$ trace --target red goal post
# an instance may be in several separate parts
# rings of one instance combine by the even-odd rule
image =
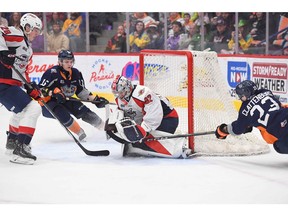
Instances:
[[[182,56],[186,58],[187,66],[187,71],[188,77],[187,81],[188,81],[187,86],[187,88],[188,86],[186,98],[187,96],[187,108],[188,106],[187,113],[187,118],[190,119],[194,119],[193,113],[192,99],[193,101],[193,90],[192,86],[193,80],[193,76],[191,76],[193,69],[193,59],[192,54],[191,52],[183,51],[174,51],[154,50],[143,50],[140,54],[140,78],[139,80],[140,84],[144,84],[144,70],[145,72],[144,65],[144,60],[145,56],[154,54],[155,56],[157,55],[161,55]],[[193,122],[195,121],[188,121],[187,132],[188,133],[194,133],[194,127]],[[192,137],[188,137],[189,141],[189,147],[194,150],[194,137],[190,136]],[[152,70],[157,70],[157,68],[152,65],[151,66]],[[147,73],[147,66],[146,68],[146,75]],[[166,96],[168,95],[163,95]]]
[[[175,51],[159,50],[141,50],[139,59],[140,67],[140,72],[139,83],[148,86],[154,91],[168,98],[179,114],[179,125],[177,133],[186,134],[196,133],[215,130],[217,125],[224,123],[230,123],[237,118],[237,111],[235,108],[233,99],[229,93],[229,88],[226,79],[225,73],[221,71],[218,61],[217,53],[213,52],[180,50]],[[269,151],[269,147],[254,134],[250,134],[241,136],[228,136],[226,140],[217,140],[215,135],[209,135],[193,137],[193,135],[187,139],[187,146],[195,152],[200,152],[207,155],[247,155],[263,153]]]

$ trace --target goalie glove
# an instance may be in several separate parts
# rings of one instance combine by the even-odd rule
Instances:
[[[123,118],[122,120],[118,121],[115,125],[117,129],[118,132],[123,139],[129,142],[134,143],[141,142],[141,141],[147,134],[145,130],[139,125],[137,125],[135,121],[129,118]]]
[[[216,137],[219,139],[226,139],[226,138],[229,134],[227,130],[227,124],[223,124],[225,123],[221,124],[222,125],[218,126],[215,132]]]

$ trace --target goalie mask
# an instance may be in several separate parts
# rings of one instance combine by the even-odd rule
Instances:
[[[33,30],[35,28],[39,30],[40,31],[39,34],[42,34],[42,22],[35,14],[29,13],[27,13],[23,15],[20,20],[20,25],[23,29],[26,34],[30,34]]]
[[[122,100],[125,98],[126,99],[130,97],[133,87],[133,86],[130,80],[129,80],[123,76],[117,75],[111,86],[112,92],[116,98],[118,98]]]
[[[253,81],[249,80],[244,80],[246,81],[243,81],[237,85],[235,90],[237,95],[238,95],[239,99],[242,101],[250,100],[254,95],[257,89],[258,89],[256,85]]]

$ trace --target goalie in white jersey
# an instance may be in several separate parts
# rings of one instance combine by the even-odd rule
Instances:
[[[114,95],[117,106],[115,110],[110,110],[110,115],[105,127],[107,134],[115,140],[123,144],[123,156],[148,156],[174,158],[186,157],[187,150],[185,147],[185,139],[183,138],[160,140],[162,141],[154,140],[147,141],[146,139],[161,136],[165,136],[174,134],[178,126],[179,122],[177,111],[173,108],[168,99],[155,93],[147,87],[142,85],[132,85],[131,81],[124,77],[118,75],[113,82],[111,87]]]

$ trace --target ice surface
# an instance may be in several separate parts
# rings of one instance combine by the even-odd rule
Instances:
[[[0,110],[0,198],[0,203],[5,204],[54,204],[111,204],[124,204],[125,209],[138,204],[150,205],[151,204],[166,205],[188,204],[189,209],[190,204],[288,204],[288,155],[277,154],[272,148],[270,153],[256,156],[234,157],[199,157],[191,159],[134,158],[121,158],[121,145],[112,140],[106,141],[105,133],[99,131],[81,120],[79,122],[87,134],[87,142],[82,144],[89,150],[108,149],[111,154],[107,157],[96,157],[88,156],[84,153],[56,120],[48,119],[40,115],[36,132],[32,142],[32,151],[38,158],[34,165],[22,165],[10,163],[9,157],[5,155],[6,131],[8,127],[10,113],[2,106]],[[98,109],[91,104],[85,104],[98,113],[101,117],[105,118],[104,109]],[[186,207],[176,207],[177,212]],[[1,205],[10,208],[11,205]]]

